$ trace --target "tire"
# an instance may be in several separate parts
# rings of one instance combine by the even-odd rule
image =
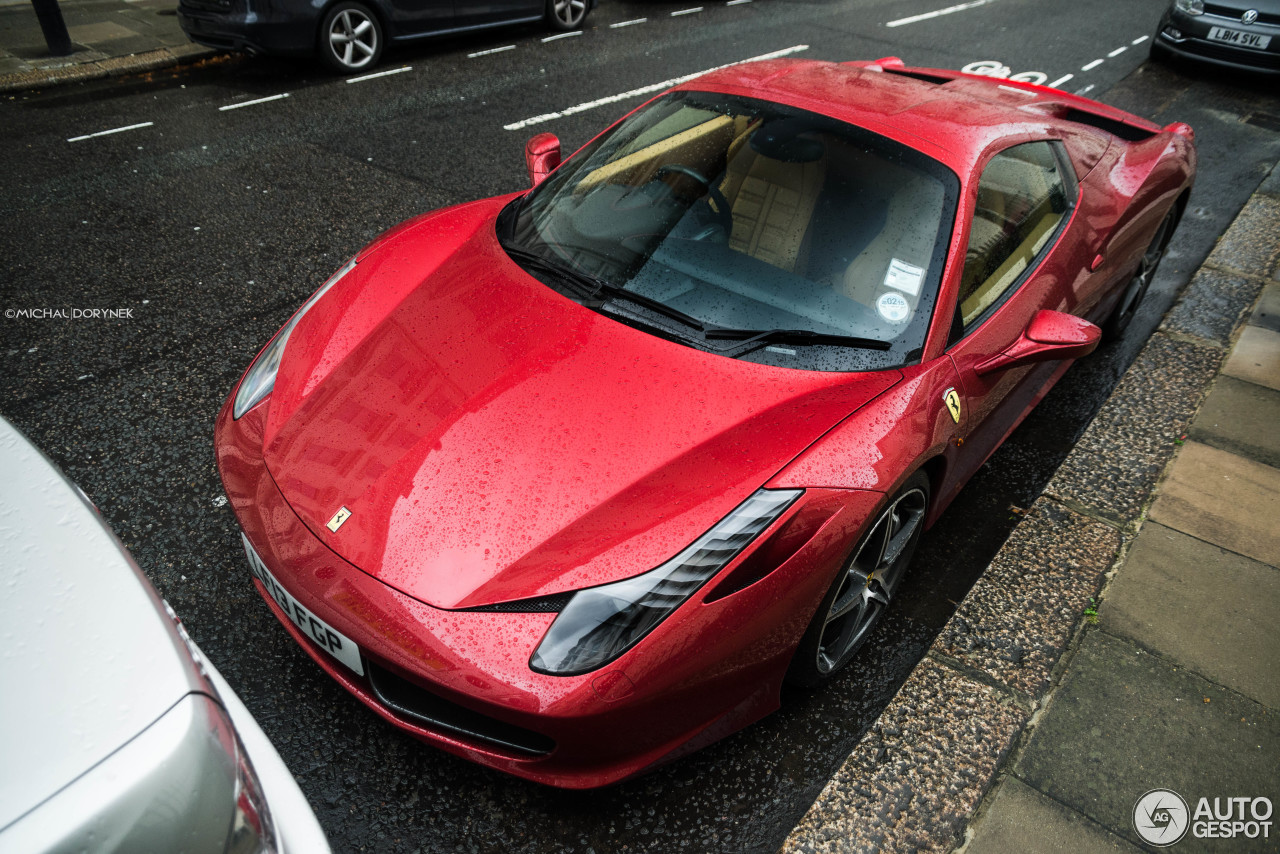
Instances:
[[[1163,258],[1177,221],[1176,211],[1170,211],[1161,223],[1141,260],[1137,269],[1125,287],[1123,294],[1108,318],[1102,325],[1103,337],[1107,340],[1116,340],[1122,336],[1136,315]]]
[[[589,11],[589,0],[547,0],[546,17],[548,26],[553,30],[560,32],[567,32],[581,28]]]
[[[810,689],[826,682],[850,661],[869,636],[899,587],[921,536],[930,501],[930,483],[924,472],[918,470],[880,511],[837,574],[798,646],[786,676],[787,684]]]
[[[321,61],[330,69],[340,74],[345,74],[366,70],[375,66],[381,57],[384,41],[383,27],[377,16],[365,5],[355,2],[342,2],[333,6],[325,15],[319,32],[317,49]]]

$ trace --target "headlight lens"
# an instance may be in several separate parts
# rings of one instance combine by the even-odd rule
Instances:
[[[1174,5],[1177,10],[1189,15],[1197,16],[1204,13],[1204,4],[1203,0],[1175,0]]]
[[[307,312],[326,292],[356,266],[356,259],[352,258],[327,280],[293,316],[256,359],[241,382],[234,401],[233,418],[238,419],[268,396],[272,391],[282,356],[292,331]]]
[[[602,667],[633,646],[726,565],[774,521],[802,494],[803,490],[772,490],[760,489],[687,548],[664,564],[642,575],[611,584],[578,591],[551,626],[529,662],[533,670],[552,675],[577,675]]]

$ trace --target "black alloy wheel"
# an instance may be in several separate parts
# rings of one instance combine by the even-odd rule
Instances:
[[[788,683],[802,687],[814,687],[827,681],[851,660],[880,619],[900,585],[921,536],[930,501],[930,486],[926,474],[917,471],[880,512],[861,539],[831,585],[798,647],[787,674]]]
[[[1164,256],[1176,225],[1176,213],[1171,210],[1161,223],[1134,274],[1126,286],[1123,295],[1102,327],[1104,338],[1114,340],[1122,336],[1133,320],[1156,274],[1159,265]]]

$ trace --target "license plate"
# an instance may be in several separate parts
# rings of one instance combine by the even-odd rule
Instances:
[[[1210,29],[1208,36],[1210,40],[1222,42],[1258,49],[1266,49],[1271,41],[1271,37],[1215,26]]]
[[[365,675],[359,648],[355,643],[313,613],[295,598],[272,574],[243,533],[242,540],[251,571],[262,583],[268,592],[290,619],[312,640],[333,657],[359,675]]]

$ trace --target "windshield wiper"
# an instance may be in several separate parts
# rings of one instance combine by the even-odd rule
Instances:
[[[572,295],[580,299],[594,298],[601,283],[598,279],[549,259],[540,254],[504,243],[503,248],[512,258],[528,269],[554,278],[558,281],[569,286]]]
[[[628,300],[692,328],[705,335],[717,327],[706,325],[696,318],[649,297],[632,292],[569,266],[558,263],[539,254],[517,247],[504,244],[504,249],[515,259],[528,268],[552,277],[570,286],[573,295],[592,308],[598,308],[609,300]]]
[[[740,346],[725,354],[738,357],[770,344],[783,343],[792,343],[814,345],[828,344],[839,346],[882,351],[890,350],[892,344],[888,341],[801,329],[779,329],[759,330],[712,327],[703,333],[708,340],[736,340],[741,342]]]

